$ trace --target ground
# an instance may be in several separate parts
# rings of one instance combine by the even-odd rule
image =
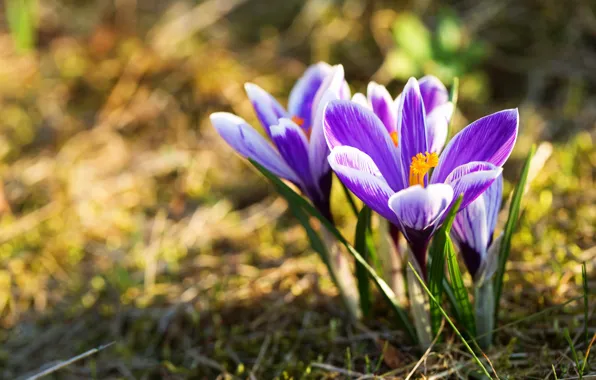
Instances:
[[[257,83],[285,102],[290,88],[309,63],[321,60],[344,64],[352,90],[364,91],[370,77],[386,84],[395,96],[405,82],[383,56],[395,56],[394,41],[388,28],[396,18],[415,15],[433,30],[438,12],[445,8],[458,15],[471,37],[484,43],[485,54],[473,67],[458,68],[462,83],[454,129],[495,110],[520,107],[520,138],[505,171],[505,194],[511,192],[531,143],[537,143],[546,162],[534,172],[510,258],[494,347],[485,353],[500,378],[578,378],[572,346],[582,358],[596,329],[594,297],[584,304],[581,264],[586,262],[588,290],[596,289],[596,189],[594,185],[596,100],[595,7],[585,0],[571,8],[562,3],[522,1],[516,3],[429,1],[415,7],[390,1],[210,1],[191,3],[118,1],[118,6],[96,2],[57,1],[40,4],[41,21],[33,50],[20,51],[6,29],[0,35],[0,312],[0,378],[25,377],[94,348],[103,349],[52,374],[57,379],[101,378],[256,378],[406,378],[422,356],[397,326],[395,318],[377,294],[372,318],[351,323],[319,257],[310,249],[304,232],[270,184],[221,141],[207,119],[212,111],[231,111],[258,125],[242,86],[248,81]],[[444,327],[444,339],[419,365],[411,378],[482,378],[452,329]],[[337,182],[333,194],[334,215],[346,236],[352,239],[355,223]],[[584,374],[594,374],[596,356],[590,356]],[[421,74],[433,68],[416,66]],[[573,345],[564,336],[568,327]]]

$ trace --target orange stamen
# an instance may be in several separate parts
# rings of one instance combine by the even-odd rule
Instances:
[[[438,163],[438,156],[435,152],[431,153],[427,152],[425,154],[419,153],[416,156],[412,157],[412,164],[410,165],[409,182],[410,186],[420,185],[424,188],[424,180],[425,176],[431,168],[437,167]]]
[[[298,116],[293,116],[292,115],[291,120],[299,126],[303,126],[305,121],[304,119]]]
[[[390,136],[396,148],[397,146],[398,148],[398,135],[397,131],[392,131],[391,133],[390,131]]]

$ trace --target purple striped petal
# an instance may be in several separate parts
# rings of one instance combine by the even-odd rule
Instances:
[[[266,91],[257,85],[252,83],[245,83],[244,87],[246,92],[260,121],[268,135],[271,136],[270,131],[270,127],[277,124],[280,117],[288,117],[286,110],[281,106],[277,100]]]
[[[300,179],[300,184],[303,185],[303,190],[309,192],[313,187],[312,179],[309,165],[308,152],[308,142],[303,130],[291,120],[286,118],[281,118],[278,125],[271,126],[271,136],[281,155],[285,161],[293,170],[297,174]]]
[[[500,207],[502,191],[502,175],[499,176],[486,191],[464,209],[456,215],[453,225],[452,234],[459,247],[467,267],[472,276],[475,277],[477,272],[486,258],[488,248],[492,241],[494,231],[496,224],[498,212]]]
[[[401,175],[399,160],[396,149],[386,129],[380,120],[371,110],[350,101],[340,100],[330,102],[325,110],[324,117],[324,126],[325,136],[330,149],[341,146],[352,146],[368,155],[376,165],[391,188],[398,191],[403,188],[405,183]]]
[[[394,193],[380,173],[378,168],[370,157],[356,148],[345,146],[341,146],[333,149],[328,159],[333,170],[341,181],[345,184],[347,188],[373,210],[393,223],[398,223],[394,213],[389,209],[388,200]]]
[[[453,198],[454,194],[452,187],[446,184],[433,184],[424,188],[419,185],[413,186],[398,192],[389,199],[389,206],[393,211],[397,217],[401,225],[410,229],[421,231],[433,227],[442,216],[449,206]]]
[[[210,120],[222,138],[243,157],[250,158],[254,160],[276,175],[299,184],[299,179],[295,173],[269,143],[263,137],[241,118],[230,113],[222,112],[218,112],[210,115]]]
[[[437,107],[427,115],[426,121],[427,145],[428,143],[429,152],[433,152],[439,154],[443,148],[448,134],[448,127],[454,108],[452,103],[446,103]]]
[[[403,190],[393,195],[389,200],[389,206],[396,215],[399,223],[397,224],[407,240],[409,246],[424,275],[426,272],[426,261],[428,246],[434,232],[453,199],[453,190],[449,185],[441,184],[434,184],[424,188],[419,185],[413,186]]]
[[[481,196],[486,199],[488,227],[490,235],[492,236],[496,228],[497,223],[498,219],[498,215],[501,207],[503,188],[503,177],[501,173],[497,178],[491,185]]]
[[[343,66],[337,65],[332,67],[332,74],[328,76],[317,94],[315,102],[316,110],[310,136],[310,140],[308,149],[309,155],[309,162],[313,180],[316,184],[329,173],[330,168],[327,158],[329,154],[329,148],[326,141],[323,128],[323,123],[325,107],[330,101],[340,99],[343,83],[345,84]]]
[[[411,160],[419,153],[424,153],[428,151],[426,132],[425,111],[418,83],[415,78],[410,78],[399,98],[400,100],[397,111],[397,129],[398,133],[400,158],[402,167],[400,173],[402,176],[402,183],[409,183],[409,175]]]
[[[422,96],[427,114],[429,114],[437,107],[441,106],[449,101],[449,94],[446,88],[442,82],[438,78],[429,75],[424,77],[419,80],[420,91]]]
[[[288,103],[288,111],[291,116],[300,118],[304,123],[300,126],[306,130],[311,128],[315,111],[314,104],[315,97],[319,89],[328,75],[332,72],[332,67],[323,61],[314,65],[310,66],[296,83],[290,93]]]
[[[396,110],[393,103],[393,99],[385,87],[374,82],[370,82],[367,89],[368,100],[371,106],[373,111],[383,123],[389,133],[396,131],[397,115]]]
[[[487,162],[470,162],[456,168],[447,178],[445,182],[453,187],[455,198],[463,193],[463,198],[460,207],[461,211],[465,208],[483,193],[496,179],[502,173],[502,168],[496,166]]]
[[[509,156],[514,146],[517,137],[519,116],[517,109],[509,109],[486,116],[470,124],[451,139],[442,154],[439,163],[433,174],[432,183],[444,182],[447,177],[456,167],[472,161],[485,161],[501,167]]]

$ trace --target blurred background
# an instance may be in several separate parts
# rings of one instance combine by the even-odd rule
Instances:
[[[159,1],[155,0],[4,0],[0,36],[0,378],[16,378],[114,340],[115,345],[54,375],[58,378],[314,378],[345,376],[341,371],[390,373],[404,377],[417,361],[383,302],[377,302],[374,318],[362,324],[350,324],[322,264],[310,250],[304,234],[272,187],[218,137],[207,117],[213,111],[230,111],[259,126],[242,86],[247,80],[259,84],[285,104],[293,83],[311,62],[343,63],[352,91],[365,91],[369,79],[385,84],[396,97],[409,76],[436,75],[450,87],[454,77],[460,78],[459,104],[453,125],[456,131],[481,116],[504,108],[521,107],[520,136],[514,154],[504,169],[507,194],[532,143],[548,142],[541,165],[527,195],[519,232],[515,236],[503,304],[504,322],[517,320],[582,294],[580,262],[586,263],[594,287],[596,204],[594,136],[596,119],[596,3],[589,0],[452,1],[258,0]],[[493,365],[516,378],[548,375],[553,363],[559,370],[569,364],[560,326],[583,326],[582,302],[571,303],[543,318],[500,331]],[[425,371],[449,377],[453,368],[471,369],[470,359],[454,347],[432,354]],[[337,219],[347,236],[352,237],[355,223],[337,185],[333,197]]]

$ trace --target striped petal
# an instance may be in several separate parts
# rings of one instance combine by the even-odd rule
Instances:
[[[419,86],[415,78],[410,78],[401,94],[397,112],[397,128],[399,144],[398,147],[400,156],[401,168],[400,172],[403,183],[409,183],[409,176],[410,166],[413,157],[420,153],[424,154],[428,149],[426,134],[426,130],[425,111]]]
[[[354,194],[373,210],[388,220],[393,223],[398,223],[395,215],[390,209],[388,205],[388,200],[394,193],[380,173],[377,167],[369,156],[355,148],[347,146],[341,146],[333,149],[328,159],[331,167],[338,177],[346,186]]]
[[[290,166],[300,179],[300,183],[305,191],[310,194],[313,189],[313,184],[309,165],[308,152],[308,143],[304,131],[295,123],[291,120],[286,118],[281,118],[278,125],[271,126],[271,135],[273,140],[285,162]]]
[[[368,155],[376,165],[391,188],[395,190],[403,189],[404,183],[400,171],[399,161],[395,147],[386,129],[380,120],[372,111],[353,102],[341,100],[330,102],[325,110],[324,129],[327,142],[331,149],[341,146],[352,146]]]
[[[277,100],[266,91],[257,85],[252,83],[246,83],[244,87],[256,113],[268,136],[271,136],[270,129],[271,126],[278,124],[279,117],[288,117],[286,110],[281,106]]]
[[[313,119],[316,109],[314,104],[315,96],[326,78],[332,71],[331,65],[321,62],[309,67],[302,76],[296,83],[290,93],[288,103],[288,111],[290,115],[300,121],[303,129],[308,130],[312,127]]]
[[[430,76],[425,76],[419,80],[420,91],[422,96],[425,107],[427,114],[429,114],[437,107],[441,106],[449,101],[449,94],[444,84],[436,77],[429,75]]]
[[[497,166],[502,166],[509,156],[514,146],[517,137],[519,117],[517,109],[511,109],[498,112],[479,119],[466,127],[450,140],[440,158],[439,163],[432,176],[432,183],[444,182],[447,177],[458,166],[474,161],[484,161]]]
[[[368,101],[373,111],[383,123],[389,133],[396,131],[397,116],[392,97],[384,86],[380,85],[375,82],[370,82],[367,89]]]
[[[296,183],[300,182],[297,175],[283,159],[277,151],[255,130],[246,121],[239,117],[230,113],[222,112],[218,112],[210,115],[210,119],[213,125],[224,140],[243,157],[250,158],[254,160],[276,175]]]

